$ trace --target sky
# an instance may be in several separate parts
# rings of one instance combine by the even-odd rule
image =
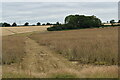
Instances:
[[[102,20],[102,22],[106,22],[111,20],[114,19],[117,21],[118,19],[118,2],[3,2],[2,5],[2,22],[7,22],[13,24],[11,23],[16,22],[18,24],[24,24],[25,22],[29,22],[31,24],[36,24],[38,22],[44,23],[51,22],[49,23],[54,23],[58,21],[59,22],[64,23],[64,18],[69,15],[73,14],[73,15],[77,14],[89,16],[95,15],[96,16]]]
[[[87,1],[92,2],[118,2],[120,0],[0,0],[3,2],[89,2]]]

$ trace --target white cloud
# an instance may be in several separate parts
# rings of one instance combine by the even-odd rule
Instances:
[[[48,3],[44,2],[45,3],[41,2],[26,2],[18,3],[20,2],[16,2],[12,3],[3,3],[3,21],[6,21],[11,23],[16,22],[22,21],[20,22],[24,23],[26,21],[33,23],[36,23],[37,21],[44,22],[54,22],[58,21],[63,22],[65,16],[66,16],[70,14],[79,14],[90,15],[94,15],[101,19],[103,21],[107,21],[113,19],[117,20],[118,15],[117,12],[117,3],[115,2],[90,2],[92,3],[84,2],[77,3],[75,2],[73,3],[69,2],[71,3],[61,2],[62,3],[54,2],[55,3],[51,2]]]

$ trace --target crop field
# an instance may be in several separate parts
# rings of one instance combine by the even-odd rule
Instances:
[[[4,33],[4,31],[3,30],[2,43],[3,47],[2,48],[3,52],[2,56],[3,64],[2,68],[3,72],[3,78],[117,78],[118,76],[118,65],[117,67],[118,61],[118,27],[101,28],[87,29],[74,30],[62,31],[56,31],[50,32],[46,31],[46,27],[41,29],[41,28],[37,29],[38,27],[33,28],[32,26],[30,29],[24,28],[11,28],[9,29],[10,35]],[[14,35],[10,33],[15,32]]]
[[[9,64],[17,62],[20,62],[23,56],[25,56],[25,37],[21,36],[23,37],[19,36],[4,36],[2,39],[2,45],[3,43],[2,49],[3,51],[2,58],[3,56],[2,60],[3,64]]]
[[[61,54],[65,57],[72,61],[77,61],[84,64],[91,64],[89,63],[95,64],[112,65],[116,65],[118,61],[118,28],[101,28],[97,29],[98,28],[94,29],[85,29],[81,30],[65,31],[53,32],[49,32],[41,34],[34,34],[31,36],[29,37],[35,40],[41,45],[47,46],[52,49],[56,50],[59,54]]]
[[[19,27],[2,27],[2,34],[3,36],[15,34],[22,33],[32,32],[35,31],[45,31],[47,27],[51,27],[49,26],[30,26],[26,27],[23,26]]]

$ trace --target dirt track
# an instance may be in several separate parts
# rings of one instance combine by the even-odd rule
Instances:
[[[2,32],[2,36],[10,35],[20,33],[24,33],[38,31],[46,31],[47,28],[51,26],[30,26],[26,27],[22,26],[24,27],[1,27]]]

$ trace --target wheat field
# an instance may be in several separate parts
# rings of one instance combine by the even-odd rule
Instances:
[[[116,27],[111,27],[107,28],[103,28],[85,29],[78,30],[64,31],[59,31],[49,32],[41,34],[34,34],[31,36],[29,37],[35,40],[41,45],[47,46],[52,49],[56,50],[59,54],[61,54],[65,57],[72,61],[74,61],[74,60],[84,64],[89,64],[112,65],[116,65],[118,62],[118,28]]]
[[[3,27],[1,28],[2,32],[2,36],[12,35],[15,34],[24,33],[38,31],[46,31],[47,28],[51,26],[21,26],[19,27]]]
[[[118,65],[117,67],[118,61],[118,31],[119,27],[110,27],[108,28],[104,28],[84,29],[77,30],[59,31],[54,31],[50,32],[42,30],[40,31],[27,33],[25,30],[23,35],[17,33],[14,35],[3,35],[2,38],[3,43],[2,41],[3,46],[2,47],[3,53],[2,57],[3,67],[2,65],[3,73],[3,78],[31,78],[59,78],[63,77],[88,78],[117,78],[118,76]],[[32,66],[29,65],[31,64]]]

